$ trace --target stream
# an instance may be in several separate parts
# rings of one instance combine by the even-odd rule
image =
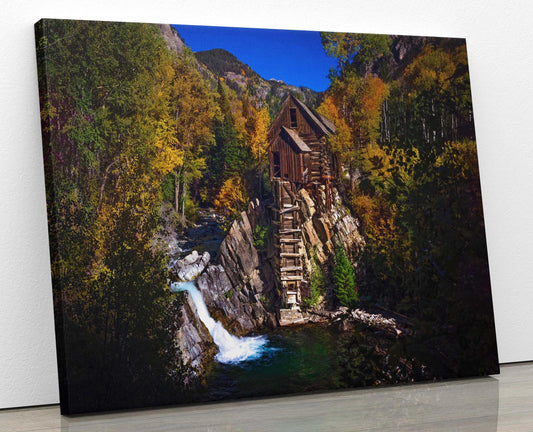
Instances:
[[[407,381],[411,380],[413,371],[409,368],[402,371],[403,359],[396,359],[376,353],[374,346],[385,347],[395,342],[385,335],[362,327],[352,332],[341,331],[335,327],[316,324],[294,327],[282,327],[271,330],[266,334],[244,337],[238,337],[229,333],[222,324],[211,317],[201,294],[194,281],[176,282],[171,285],[172,292],[187,291],[196,306],[198,316],[210,333],[218,350],[198,393],[199,400],[212,400],[302,392]]]
[[[174,292],[187,291],[196,306],[198,316],[210,333],[218,350],[201,381],[196,393],[197,400],[212,400],[281,394],[401,382],[431,378],[419,362],[413,361],[408,348],[412,341],[393,338],[382,332],[358,325],[352,330],[344,331],[333,325],[311,324],[295,327],[278,327],[263,334],[240,337],[233,335],[211,316],[200,291],[194,281],[172,283],[170,288]],[[206,250],[211,254],[212,261],[216,256],[224,234],[217,216],[209,211],[203,211],[194,227],[187,229],[180,241],[180,248],[184,255],[194,249],[201,253]]]
[[[234,336],[225,329],[222,324],[211,317],[200,291],[193,281],[171,283],[172,292],[187,291],[195,304],[199,318],[205,325],[218,349],[218,352],[208,374],[204,397],[211,399],[257,395],[263,395],[338,387],[338,374],[334,373],[335,358],[333,358],[335,335],[322,326],[308,326],[297,328],[279,328],[266,335],[243,337]]]
[[[193,281],[176,282],[171,285],[171,290],[174,292],[186,291],[190,294],[197,309],[198,316],[207,328],[219,350],[215,357],[218,362],[226,364],[233,364],[248,360],[259,358],[267,348],[267,339],[265,336],[245,337],[238,337],[230,334],[223,326],[220,322],[214,320],[210,315],[201,293]]]
[[[180,249],[180,257],[185,256],[193,250],[196,250],[200,255],[206,251],[210,253],[211,261],[215,261],[218,255],[220,245],[226,234],[221,227],[224,218],[213,211],[212,209],[200,209],[198,212],[198,220],[191,226],[186,228],[180,236],[177,242]]]

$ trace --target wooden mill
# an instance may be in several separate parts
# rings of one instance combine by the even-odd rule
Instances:
[[[303,250],[301,221],[299,219],[299,203],[296,195],[301,188],[306,188],[314,197],[320,211],[327,211],[331,205],[331,174],[333,161],[326,147],[327,136],[335,132],[335,126],[327,119],[309,108],[290,94],[284,102],[268,133],[269,143],[270,176],[274,198],[274,223],[277,227],[276,240],[279,252],[278,279],[282,296],[283,308],[298,309],[302,299],[302,289],[307,283],[304,279],[302,254]]]

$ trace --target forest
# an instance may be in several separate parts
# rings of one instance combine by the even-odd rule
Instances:
[[[272,105],[281,103],[271,93],[262,98],[245,86],[239,94],[220,75],[207,73],[187,46],[180,54],[169,50],[157,25],[79,21],[46,20],[37,27],[37,51],[52,273],[58,342],[61,397],[73,407],[83,406],[85,411],[189,401],[194,396],[187,392],[172,331],[182,297],[168,295],[168,256],[153,240],[168,224],[177,234],[197,221],[199,210],[212,209],[224,218],[223,229],[227,229],[255,197],[265,202],[271,197],[267,152]],[[434,365],[432,377],[484,374],[497,364],[493,323],[489,275],[466,48],[464,40],[335,33],[321,33],[322,47],[338,64],[329,74],[330,86],[313,108],[333,122],[338,132],[329,139],[328,149],[338,162],[334,181],[346,206],[360,222],[366,246],[346,272],[332,272],[330,279],[314,271],[315,286],[334,285],[339,302],[353,306],[373,305],[406,317],[418,331],[410,343],[391,347],[392,357],[417,357],[420,362]],[[349,364],[362,363],[350,345],[360,342],[358,335],[347,337],[343,356],[337,360],[345,365],[345,386],[355,382]],[[347,262],[340,250],[338,260]],[[216,66],[224,67],[225,57]]]
[[[338,132],[331,142],[331,148],[341,160],[346,173],[339,173],[339,184],[352,211],[362,222],[367,243],[357,270],[360,295],[411,318],[418,330],[414,342],[406,348],[429,363],[440,366],[436,374],[461,376],[466,371],[482,374],[497,362],[494,334],[486,329],[494,329],[486,243],[466,47],[464,39],[418,38],[355,34],[322,33],[322,44],[327,53],[337,59],[337,69],[331,72],[331,85],[319,110],[335,122]],[[402,46],[410,44],[417,47],[399,58]]]

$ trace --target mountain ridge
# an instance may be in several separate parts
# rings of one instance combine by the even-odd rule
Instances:
[[[222,48],[214,48],[214,49],[195,52],[194,54],[198,62],[199,62],[217,77],[223,79],[226,84],[237,93],[238,97],[242,97],[247,93],[252,103],[259,107],[267,103],[272,114],[277,112],[282,102],[289,93],[294,95],[312,108],[316,108],[321,100],[323,92],[317,92],[307,87],[288,84],[281,80],[276,78],[266,79],[248,65],[243,62],[230,52]]]

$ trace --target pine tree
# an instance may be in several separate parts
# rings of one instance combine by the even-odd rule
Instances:
[[[333,277],[335,293],[338,303],[342,306],[353,308],[359,300],[356,288],[353,267],[346,254],[344,247],[342,245],[337,248],[335,254],[335,263],[332,274]]]

